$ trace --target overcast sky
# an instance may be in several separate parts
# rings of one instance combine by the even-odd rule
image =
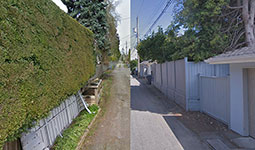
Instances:
[[[114,0],[120,3],[119,4],[116,9],[117,12],[120,16],[120,21],[117,28],[119,36],[120,36],[120,51],[123,47],[126,51],[126,43],[127,41],[128,50],[130,47],[130,0]]]

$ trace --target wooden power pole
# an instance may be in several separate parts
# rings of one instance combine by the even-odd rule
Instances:
[[[137,47],[139,43],[139,19],[137,15],[137,22],[136,26],[137,40]],[[137,70],[138,68],[138,78],[140,75],[140,58],[138,53],[138,49],[137,51],[138,63]],[[137,48],[136,47],[136,49],[137,49]]]
[[[127,40],[126,43],[126,55],[128,55],[127,52],[128,47],[127,44]]]

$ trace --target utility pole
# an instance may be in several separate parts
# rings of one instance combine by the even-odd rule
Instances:
[[[139,19],[137,15],[137,22],[136,26],[137,40],[137,47],[139,43]],[[138,68],[138,78],[140,75],[140,58],[138,53],[138,49],[137,51],[138,63],[137,70]]]
[[[122,55],[124,56],[125,55],[125,51],[123,47],[122,48]]]
[[[128,46],[127,45],[127,40],[126,43],[126,55],[127,53],[128,49],[127,51]]]

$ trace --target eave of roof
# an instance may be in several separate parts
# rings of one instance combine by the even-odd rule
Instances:
[[[238,63],[242,63],[255,62],[255,47],[242,47],[244,48],[237,49],[233,51],[230,51],[214,57],[212,57],[204,61],[210,64],[225,64]]]
[[[255,55],[243,55],[239,56],[234,56],[228,57],[214,58],[210,58],[204,61],[207,63],[212,64],[224,64],[239,63],[244,63],[255,62]]]

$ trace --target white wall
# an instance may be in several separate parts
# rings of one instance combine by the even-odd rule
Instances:
[[[200,76],[200,97],[201,111],[223,122],[228,125],[229,125],[229,119],[230,113],[229,109],[230,105],[229,106],[230,98],[230,92],[229,76],[221,77]]]
[[[255,67],[255,63],[241,63],[239,64],[230,64],[230,128],[234,131],[244,136],[248,136],[248,117],[248,111],[247,107],[248,101],[246,94],[245,96],[246,82],[245,84],[246,77],[244,68],[250,68]]]

